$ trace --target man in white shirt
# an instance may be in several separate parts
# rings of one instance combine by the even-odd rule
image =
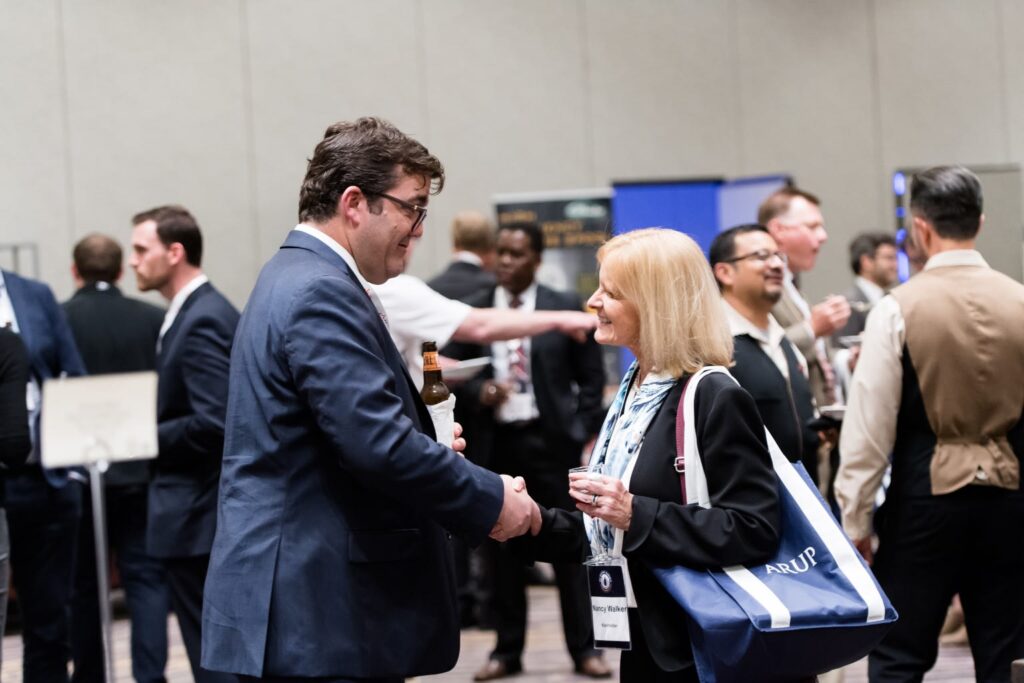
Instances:
[[[793,462],[802,462],[813,480],[817,480],[818,435],[806,425],[815,417],[815,408],[808,381],[806,360],[786,337],[784,330],[771,314],[772,308],[782,295],[785,258],[764,226],[749,223],[731,228],[717,235],[709,250],[709,260],[722,293],[726,314],[734,339],[734,366],[729,370],[756,401],[762,419],[786,456]]]
[[[978,681],[1009,681],[1011,662],[1024,656],[1024,537],[1024,496],[1020,489],[1020,461],[1024,454],[1024,285],[990,269],[974,245],[983,220],[981,184],[975,175],[963,167],[938,167],[916,175],[910,187],[914,240],[929,257],[924,270],[880,300],[868,315],[840,443],[842,458],[835,486],[844,528],[870,562],[872,531],[880,538],[872,569],[901,617],[868,659],[870,681],[919,681],[936,661],[938,637],[952,596],[960,593]],[[874,514],[874,497],[891,458],[892,476],[884,505]]]
[[[533,336],[551,331],[557,331],[581,341],[596,327],[596,317],[580,310],[548,311],[511,310],[497,307],[474,308],[467,304],[441,295],[415,276],[401,274],[380,285],[372,285],[387,315],[388,329],[417,387],[421,389],[423,380],[421,344],[425,341],[435,341],[440,349],[452,341],[473,344],[489,344],[493,342]]]

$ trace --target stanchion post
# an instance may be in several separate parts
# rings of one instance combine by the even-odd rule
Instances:
[[[98,604],[100,615],[103,656],[106,683],[114,683],[115,679],[112,640],[112,612],[110,590],[109,565],[106,525],[105,502],[105,494],[103,486],[103,474],[108,468],[108,463],[105,459],[88,464],[91,493],[97,581],[98,585]]]

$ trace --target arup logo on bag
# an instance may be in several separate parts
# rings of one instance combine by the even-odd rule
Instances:
[[[765,565],[767,574],[775,573],[784,574],[797,574],[806,572],[817,564],[814,558],[816,552],[813,546],[807,548],[796,557],[784,563],[768,564]]]

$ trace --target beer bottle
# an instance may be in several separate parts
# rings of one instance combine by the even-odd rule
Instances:
[[[437,355],[436,341],[425,341],[422,345],[424,382],[421,392],[421,396],[425,404],[429,406],[442,403],[448,399],[451,391],[443,381],[441,370]]]

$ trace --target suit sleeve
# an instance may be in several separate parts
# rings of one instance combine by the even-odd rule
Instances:
[[[625,534],[623,551],[625,555],[661,564],[681,564],[695,568],[709,568],[763,561],[777,548],[780,531],[778,483],[770,461],[763,426],[752,398],[729,378],[710,375],[699,384],[695,407],[697,437],[712,505],[705,510],[696,504],[683,505],[638,495],[633,496],[633,516],[630,528]]]
[[[229,363],[235,325],[214,315],[204,314],[188,328],[183,348],[181,373],[191,409],[187,414],[162,421],[158,426],[159,446],[161,455],[177,460],[203,458],[223,448],[224,430],[228,391]]]
[[[795,345],[808,360],[816,360],[817,357],[814,350],[815,338],[813,333],[807,320],[801,319],[785,328],[786,337]]]
[[[25,393],[25,389],[29,375],[29,361],[27,351],[17,335],[7,330],[0,330],[0,460],[6,467],[14,467],[24,463],[31,449]]]
[[[59,376],[62,372],[71,377],[82,376],[88,374],[74,339],[73,333],[62,308],[57,302],[49,287],[45,287],[45,296],[44,307],[53,333],[57,356],[58,367],[54,369],[54,376]]]
[[[553,562],[580,563],[587,559],[590,552],[590,547],[583,524],[582,512],[553,508],[541,508],[542,524],[541,530],[535,538],[529,534],[507,541],[513,557],[529,565],[536,561]]]
[[[363,293],[339,278],[320,278],[291,303],[285,347],[287,363],[320,428],[337,455],[337,464],[363,485],[387,497],[414,506],[450,530],[465,536],[470,543],[482,542],[495,524],[503,503],[503,484],[498,476],[475,465],[421,433],[406,414],[394,383],[405,379],[395,375],[385,358],[379,335],[375,331],[379,323],[370,316]]]

